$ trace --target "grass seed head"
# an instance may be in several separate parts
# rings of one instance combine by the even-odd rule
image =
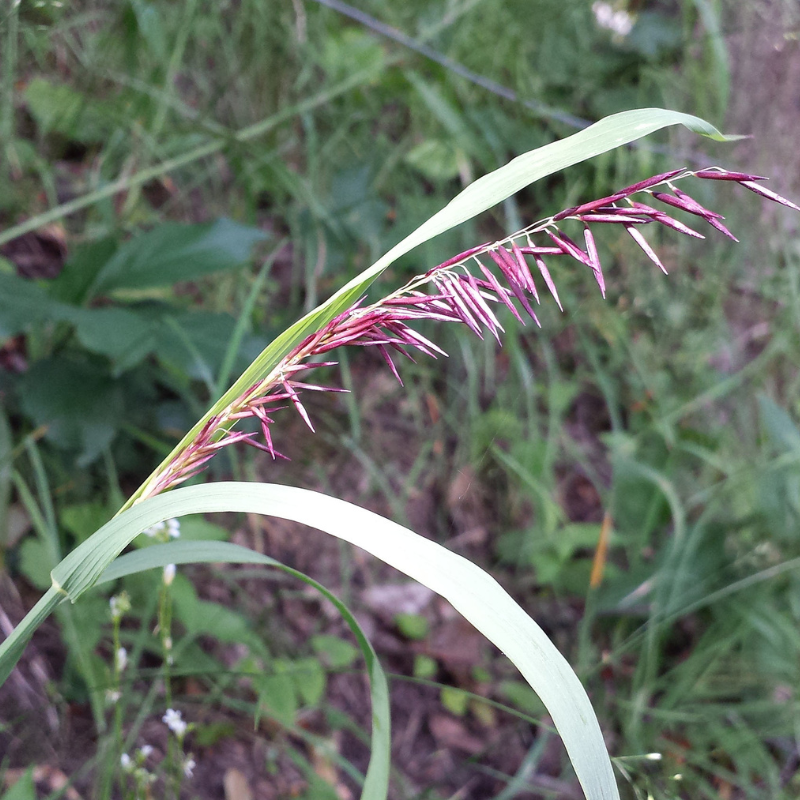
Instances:
[[[661,210],[631,198],[643,193],[662,203],[700,218],[734,241],[738,241],[722,222],[723,215],[706,208],[673,183],[691,177],[737,183],[766,199],[799,211],[799,206],[760,185],[761,176],[711,167],[692,172],[680,167],[633,184],[613,194],[565,210],[516,233],[501,242],[485,243],[467,250],[413,278],[404,287],[368,306],[364,296],[300,343],[268,377],[250,387],[225,410],[209,418],[190,445],[151,481],[143,496],[152,496],[175,486],[198,474],[218,450],[240,442],[269,453],[272,458],[288,458],[274,449],[271,431],[272,418],[266,415],[286,406],[275,405],[288,400],[311,430],[315,428],[299,396],[304,391],[339,392],[344,390],[296,380],[297,373],[336,362],[317,363],[312,360],[341,346],[374,347],[402,386],[402,380],[389,350],[412,360],[415,351],[434,358],[446,352],[406,323],[420,320],[462,323],[482,339],[484,329],[501,342],[502,325],[491,304],[503,305],[524,325],[523,318],[514,301],[541,327],[528,298],[541,302],[526,256],[532,256],[541,276],[560,310],[564,311],[551,273],[543,257],[569,259],[591,270],[604,298],[606,293],[606,282],[592,228],[594,224],[622,226],[645,254],[666,275],[666,268],[639,229],[655,222],[693,239],[706,237]],[[573,220],[583,224],[585,251],[557,223]],[[230,431],[238,420],[257,418],[263,443],[252,432]],[[488,256],[497,271],[485,265],[480,256]],[[550,244],[535,240],[547,235]],[[519,246],[517,239],[526,240],[526,246]]]

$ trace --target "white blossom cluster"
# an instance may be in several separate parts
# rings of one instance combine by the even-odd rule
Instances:
[[[170,708],[166,712],[163,717],[162,720],[167,726],[171,732],[175,734],[177,738],[182,739],[186,732],[188,727],[187,723],[182,718],[181,712]]]
[[[127,593],[124,591],[118,595],[112,596],[109,600],[110,613],[113,621],[119,621],[131,608],[130,598]]]
[[[625,9],[616,9],[611,3],[599,1],[593,3],[592,8],[596,21],[599,27],[609,30],[621,37],[626,37],[632,30],[636,19]]]
[[[123,772],[129,775],[133,778],[137,791],[137,798],[142,793],[150,797],[150,790],[146,788],[156,780],[156,775],[150,772],[145,766],[145,762],[153,752],[153,747],[149,745],[145,745],[136,751],[133,757],[123,752],[120,757],[120,766]]]

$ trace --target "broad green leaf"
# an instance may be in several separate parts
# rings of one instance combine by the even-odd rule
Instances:
[[[115,238],[107,237],[99,240],[76,245],[58,276],[47,282],[47,293],[56,300],[81,306],[87,299],[90,288],[100,271],[111,258],[119,246]]]
[[[195,279],[214,272],[239,267],[247,261],[255,244],[268,238],[266,232],[223,218],[212,223],[191,225],[175,223],[165,223],[124,243],[99,272],[91,288],[91,295],[105,294],[122,289],[147,289]]]
[[[457,716],[461,717],[465,715],[469,707],[469,694],[459,688],[450,686],[443,686],[440,692],[440,700],[443,706],[451,713]]]
[[[69,307],[51,299],[46,291],[34,281],[24,279],[12,274],[0,273],[0,342],[9,337],[27,330],[31,325],[41,321],[62,319],[71,311]]]
[[[37,424],[47,426],[46,438],[62,448],[79,452],[78,465],[90,464],[112,440],[117,430],[122,413],[122,389],[104,373],[88,362],[71,360],[62,357],[38,361],[22,378],[18,387],[19,399],[23,412]]]
[[[79,542],[84,540],[97,530],[110,519],[112,515],[109,508],[106,504],[98,502],[87,502],[66,506],[59,511],[59,521],[65,529],[74,535]]]
[[[358,546],[443,596],[495,645],[509,657],[542,700],[561,735],[576,772],[589,800],[615,800],[619,797],[599,724],[583,687],[571,667],[538,626],[490,575],[473,563],[395,523],[352,504],[311,491],[274,485],[230,482],[183,488],[141,502],[116,517],[70,554],[52,572],[54,587],[73,600],[93,586],[111,563],[141,530],[165,519],[191,514],[230,511],[266,514],[312,526]],[[0,669],[7,668],[7,650],[13,658],[20,639],[29,637],[32,625],[27,618],[0,647]],[[199,553],[220,552],[226,543],[192,543]],[[162,548],[147,548],[128,555],[127,559],[146,558]]]
[[[438,671],[438,665],[435,659],[423,654],[417,654],[414,659],[413,672],[414,677],[426,680],[433,680]]]
[[[428,635],[430,627],[428,620],[424,616],[417,614],[401,613],[394,616],[394,621],[402,635],[411,640],[422,640]]]
[[[255,360],[184,438],[161,465],[165,464],[191,441],[210,416],[219,412],[255,383],[267,376],[296,345],[354,303],[380,274],[396,260],[416,247],[491,208],[537,180],[671,125],[681,124],[693,131],[718,141],[730,140],[711,125],[695,116],[657,108],[645,108],[614,114],[566,138],[543,146],[519,156],[504,166],[478,179],[466,188],[447,205],[401,241],[369,268],[348,283],[326,301],[277,337]],[[130,500],[126,508],[139,497],[138,492]]]
[[[235,611],[215,602],[200,600],[191,582],[182,575],[176,575],[172,588],[175,616],[185,627],[190,634],[199,635],[210,635],[224,643],[249,643],[253,636],[247,619]]]
[[[138,364],[155,348],[157,341],[157,325],[146,316],[124,308],[76,308],[69,316],[70,320],[75,326],[78,340],[88,351],[108,357],[114,365],[115,373],[120,373]]]
[[[254,678],[254,683],[258,693],[258,705],[266,707],[272,715],[281,723],[288,726],[294,725],[299,705],[294,681],[291,675],[286,673],[264,674]]]
[[[351,643],[337,636],[325,635],[312,636],[311,643],[314,650],[323,660],[326,665],[335,670],[345,669],[351,666],[357,657],[358,652]]]
[[[156,353],[160,361],[194,379],[213,382],[226,356],[228,345],[236,327],[236,321],[230,314],[194,311],[183,313],[173,313],[164,319],[158,329]]]
[[[317,705],[321,700],[325,692],[327,681],[325,672],[319,660],[312,657],[307,657],[290,661],[282,660],[282,667],[291,674],[298,698],[306,705]]]
[[[79,342],[87,351],[110,358],[115,376],[134,367],[153,352],[161,362],[193,379],[210,382],[218,372],[226,357],[229,343],[236,328],[236,321],[230,314],[199,311],[182,311],[163,305],[133,309],[120,307],[92,308],[70,308],[61,312],[61,318],[69,321],[74,325]],[[250,349],[253,337],[243,336],[240,350]],[[241,358],[234,358],[235,366],[241,366]]]

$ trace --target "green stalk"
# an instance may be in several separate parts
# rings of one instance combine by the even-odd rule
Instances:
[[[162,654],[163,662],[162,667],[164,683],[165,704],[168,709],[172,706],[171,678],[172,652],[171,626],[172,610],[172,599],[169,585],[162,581],[159,597],[158,619],[159,635],[162,647]]]
[[[121,672],[118,655],[121,647],[120,638],[121,617],[115,615],[113,621],[113,678],[112,691],[118,694],[121,690]],[[117,757],[122,753],[122,705],[118,698],[114,704],[114,729],[115,753]]]
[[[0,683],[4,682],[8,677],[19,659],[33,633],[51,613],[55,610],[58,605],[66,599],[66,595],[61,588],[53,585],[47,591],[27,614],[23,624],[17,625],[9,636],[2,643],[3,650],[7,655],[0,667]]]

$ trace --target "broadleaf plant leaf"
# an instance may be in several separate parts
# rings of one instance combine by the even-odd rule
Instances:
[[[119,374],[139,363],[155,349],[157,342],[157,327],[152,319],[131,309],[120,307],[107,307],[103,308],[75,308],[69,315],[69,320],[74,324],[78,341],[88,351],[106,356],[113,362],[115,375]]]
[[[349,282],[326,301],[282,333],[263,351],[178,444],[157,470],[165,465],[192,440],[211,416],[219,412],[251,386],[268,375],[296,345],[354,303],[380,274],[395,261],[416,247],[491,208],[537,180],[672,125],[681,124],[692,131],[717,141],[729,141],[740,137],[726,136],[701,118],[683,113],[659,108],[643,108],[614,114],[568,137],[524,153],[502,167],[474,181],[443,208],[392,248],[376,262]],[[139,497],[138,491],[130,499],[127,507]]]
[[[77,464],[82,467],[92,462],[110,444],[119,428],[124,400],[122,387],[89,359],[53,358],[39,360],[24,374],[17,387],[18,398],[22,411],[38,426],[46,426],[45,437],[60,448],[79,452]]]
[[[100,270],[90,290],[91,295],[106,294],[118,290],[139,290],[171,285],[183,281],[193,280],[218,271],[239,267],[248,260],[253,246],[269,236],[264,231],[222,218],[212,223],[196,224],[165,223],[124,243]]]
[[[182,488],[142,501],[113,519],[65,558],[52,572],[54,590],[74,600],[94,585],[114,559],[142,530],[165,519],[193,513],[232,512],[267,514],[309,525],[360,547],[443,596],[514,663],[544,703],[560,733],[588,800],[616,800],[619,796],[600,727],[580,680],[546,635],[491,576],[475,564],[393,522],[350,503],[307,490],[267,484],[230,482]],[[7,670],[6,659],[19,653],[19,640],[29,638],[32,629],[27,617],[0,647],[0,676]]]
[[[0,343],[10,337],[27,330],[35,323],[47,321],[57,321],[67,318],[71,310],[69,306],[52,299],[44,288],[34,281],[11,274],[0,272]]]

